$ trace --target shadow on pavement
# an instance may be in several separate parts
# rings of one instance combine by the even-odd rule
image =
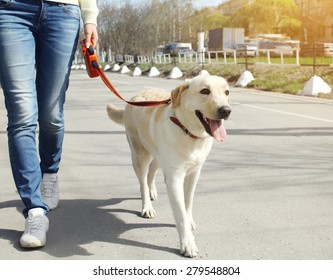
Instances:
[[[174,224],[156,224],[140,217],[142,223],[128,224],[116,217],[116,213],[128,213],[133,215],[140,216],[139,212],[124,209],[104,208],[116,205],[126,200],[137,200],[138,198],[114,198],[105,200],[84,199],[70,200],[60,200],[61,206],[48,214],[50,221],[50,226],[47,245],[39,250],[57,258],[62,258],[74,256],[93,256],[82,245],[88,244],[94,242],[103,242],[151,249],[152,250],[164,251],[179,255],[179,250],[175,248],[171,248],[150,244],[144,240],[130,240],[120,237],[126,232],[134,229],[155,228],[175,228]],[[11,230],[7,229],[0,229],[0,238],[6,239],[10,241],[15,249],[22,252],[29,251],[20,247],[19,241],[22,231]],[[0,203],[0,209],[11,207],[16,207],[20,213],[22,210],[22,203],[18,200],[11,201]],[[24,222],[22,216],[22,228]]]

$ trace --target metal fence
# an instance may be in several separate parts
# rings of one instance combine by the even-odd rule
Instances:
[[[221,51],[196,52],[186,53],[180,53],[176,56],[172,56],[169,54],[147,55],[124,55],[118,54],[114,55],[110,55],[107,61],[103,58],[103,62],[108,63],[131,64],[135,63],[140,64],[150,64],[154,65],[165,64],[174,64],[175,66],[178,64],[194,64],[201,65],[203,69],[207,64],[238,64],[245,65],[246,70],[251,65],[274,65],[297,66],[312,66],[314,74],[317,67],[324,66],[333,67],[333,50],[330,54],[325,54],[318,49],[314,44],[306,49],[293,48],[287,52],[279,51],[276,49],[260,49],[256,50],[255,54],[248,55],[247,49],[229,49]],[[75,64],[79,64],[82,58],[76,56]]]
[[[255,64],[259,63],[266,64],[275,64],[298,65],[304,65],[310,63],[302,63],[302,58],[300,55],[300,49],[294,48],[291,53],[285,53],[282,51],[278,51],[275,49],[261,49],[257,50],[257,54],[255,56],[239,55],[239,50],[232,49],[220,51],[196,52],[188,54],[189,53],[181,53],[176,56],[170,56],[170,54],[150,55],[141,55],[137,56],[129,55],[122,56],[117,54],[114,62],[126,62],[142,64],[151,63],[157,64],[184,63],[201,63],[208,64],[212,63],[235,64],[244,64],[245,61],[250,64]],[[326,59],[325,66],[333,66],[333,54],[324,57],[330,58],[329,64]],[[318,58],[323,56],[308,56],[307,58]],[[324,64],[318,62],[315,64]]]

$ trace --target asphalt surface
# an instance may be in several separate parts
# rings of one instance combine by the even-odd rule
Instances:
[[[195,197],[194,215],[198,228],[195,232],[199,260],[333,260],[333,101],[310,97],[294,96],[259,91],[250,89],[232,88],[231,95],[233,112],[226,124],[228,139],[223,143],[215,143],[203,169]],[[84,71],[73,71],[66,102],[66,131],[63,156],[60,173],[61,200],[58,209],[49,213],[50,225],[47,246],[38,250],[25,250],[20,248],[19,239],[24,228],[24,220],[21,214],[22,205],[14,186],[8,159],[6,128],[6,115],[1,94],[0,124],[0,260],[38,259],[115,260],[156,260],[160,259],[173,260],[184,259],[179,253],[179,242],[161,173],[156,180],[160,198],[153,204],[158,216],[150,220],[139,217],[141,204],[138,183],[131,165],[130,152],[124,132],[124,128],[113,123],[106,115],[106,106],[109,101],[124,107],[123,102],[112,95],[99,79],[89,79]],[[140,77],[108,73],[117,90],[127,98],[144,88],[161,88],[170,90],[180,84],[180,80]]]

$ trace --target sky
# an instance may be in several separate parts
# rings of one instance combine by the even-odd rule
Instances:
[[[211,6],[216,6],[226,1],[224,0],[193,0],[193,4],[195,8],[201,8]]]
[[[226,1],[227,0],[192,0],[193,4],[194,7],[199,9],[205,7],[216,6]],[[143,0],[131,0],[132,3],[138,3],[145,1]]]

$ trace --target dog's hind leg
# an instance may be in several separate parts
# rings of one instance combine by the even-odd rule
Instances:
[[[158,195],[155,183],[155,177],[159,166],[158,165],[157,161],[154,158],[151,163],[150,163],[148,175],[148,184],[150,192],[150,197],[152,201],[158,200],[157,199]]]
[[[140,144],[129,141],[131,147],[132,153],[132,159],[133,167],[139,181],[142,203],[142,207],[141,216],[147,218],[152,218],[156,216],[156,213],[152,205],[149,192],[148,181],[148,174],[149,166],[153,160],[152,157],[144,147]]]

